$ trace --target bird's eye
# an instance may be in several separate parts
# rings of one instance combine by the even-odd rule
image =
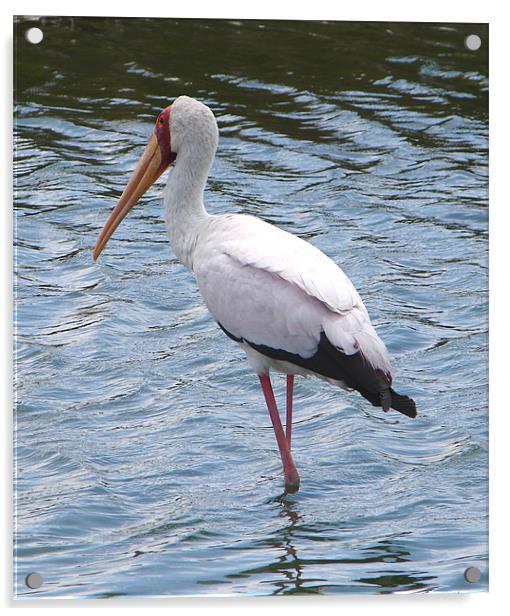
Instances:
[[[158,119],[160,125],[163,125],[164,123],[164,121],[162,117],[160,117],[159,120]]]

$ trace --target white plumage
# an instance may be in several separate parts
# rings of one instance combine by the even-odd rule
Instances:
[[[198,235],[193,262],[193,269],[204,300],[215,320],[236,337],[252,342],[309,358],[315,354],[322,330],[331,343],[349,355],[360,351],[373,367],[389,373],[390,365],[385,346],[376,333],[358,293],[348,278],[334,262],[313,246],[295,236],[251,216],[239,215],[210,217],[203,232]],[[278,370],[279,364],[270,358],[249,352],[249,359],[258,374],[266,373],[270,368]]]
[[[177,257],[195,273],[200,291],[208,308],[216,321],[236,337],[308,358],[316,352],[320,335],[323,330],[331,343],[349,355],[360,351],[372,366],[386,372],[390,372],[390,362],[384,344],[376,334],[362,300],[350,280],[332,260],[311,244],[257,218],[247,215],[208,215],[203,204],[203,195],[209,170],[214,158],[218,137],[216,121],[208,108],[188,97],[179,97],[172,106],[171,125],[172,147],[178,156],[165,190],[166,221],[170,240]],[[278,369],[279,363],[249,351],[248,358],[258,374],[267,373],[269,368]],[[188,125],[182,118],[187,116],[193,129],[192,137],[187,135]]]

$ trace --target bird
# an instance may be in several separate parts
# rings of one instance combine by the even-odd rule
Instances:
[[[294,376],[316,376],[347,390],[355,390],[370,403],[386,412],[393,409],[411,418],[417,415],[416,404],[411,397],[397,393],[392,387],[392,372],[388,350],[372,325],[367,309],[352,282],[337,264],[311,243],[254,216],[240,213],[209,214],[204,204],[204,193],[219,141],[219,132],[216,119],[209,106],[184,94],[160,112],[146,147],[124,190],[101,231],[93,251],[93,261],[97,260],[118,225],[153,183],[172,165],[163,193],[165,223],[170,244],[177,259],[194,274],[200,293],[211,315],[225,335],[241,347],[251,368],[258,376],[276,438],[283,468],[285,494],[299,490],[300,478],[291,453]],[[286,374],[285,430],[280,416],[271,381],[272,372]]]

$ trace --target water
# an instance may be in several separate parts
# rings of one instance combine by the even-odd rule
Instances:
[[[487,27],[474,25],[441,25],[101,19],[40,19],[46,38],[36,47],[22,39],[29,21],[16,25],[15,207],[16,307],[16,508],[15,593],[22,597],[96,597],[159,595],[417,592],[486,589],[488,576],[487,535],[487,370],[488,128]],[[318,380],[297,379],[293,447],[303,486],[297,495],[283,496],[280,458],[259,385],[237,347],[220,332],[202,304],[193,278],[175,259],[167,243],[162,215],[162,178],[118,229],[97,265],[92,262],[90,249],[143,149],[158,111],[184,92],[212,106],[222,135],[206,196],[210,212],[249,212],[311,241],[332,257],[354,281],[393,357],[397,389],[416,398],[420,415],[414,422],[394,412],[385,415],[357,395],[342,392]],[[472,31],[482,36],[482,50],[469,53],[462,42]],[[482,582],[468,585],[462,574],[468,565],[481,568]],[[45,579],[38,590],[27,589],[23,578],[35,570]],[[277,397],[284,401],[284,380],[276,378]]]

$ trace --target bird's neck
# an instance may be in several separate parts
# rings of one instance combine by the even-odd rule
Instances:
[[[172,248],[178,260],[191,270],[193,269],[193,258],[200,231],[207,222],[210,217],[205,208],[203,200],[205,187],[210,167],[214,156],[214,152],[196,151],[179,153],[173,168],[170,172],[164,194],[166,228]]]

